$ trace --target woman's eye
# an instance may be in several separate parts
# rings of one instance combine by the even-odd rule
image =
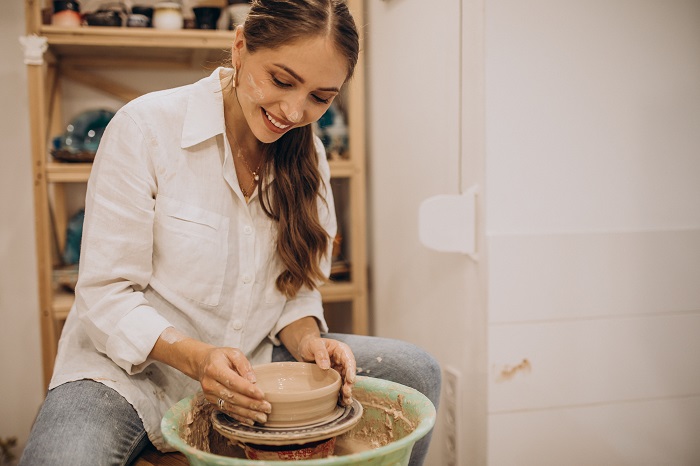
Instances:
[[[284,82],[278,79],[277,77],[273,76],[272,75],[272,79],[275,85],[276,85],[279,87],[284,88],[291,87],[291,84]]]
[[[317,103],[322,104],[327,104],[329,103],[331,99],[330,98],[326,99],[324,99],[318,96],[312,94],[312,97]]]

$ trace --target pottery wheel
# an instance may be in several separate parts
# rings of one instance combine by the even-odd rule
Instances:
[[[284,427],[251,426],[242,423],[217,410],[212,411],[211,418],[213,427],[222,435],[228,439],[248,444],[271,445],[278,446],[282,445],[303,444],[328,439],[342,434],[353,428],[360,421],[363,411],[362,406],[355,398],[350,406],[342,407],[338,406],[331,417],[306,426]]]

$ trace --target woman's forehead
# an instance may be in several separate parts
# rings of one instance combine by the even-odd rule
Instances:
[[[348,70],[348,60],[338,49],[330,39],[322,37],[299,40],[273,48],[262,48],[250,54],[251,59],[263,65],[273,67],[287,72],[302,82],[312,82],[316,83],[325,82],[324,87],[340,87],[346,78]]]

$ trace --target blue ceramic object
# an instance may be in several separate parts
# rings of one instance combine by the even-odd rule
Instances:
[[[102,109],[84,111],[78,115],[68,124],[64,133],[53,140],[53,148],[58,151],[66,151],[73,154],[77,154],[82,152],[86,152],[94,154],[96,152],[102,136],[107,125],[114,115],[114,112]]]
[[[344,115],[335,102],[333,102],[323,116],[313,125],[314,133],[320,138],[323,143],[329,158],[346,157],[349,148],[348,133],[348,128],[345,120]]]
[[[83,209],[81,209],[69,219],[66,231],[66,242],[62,256],[65,265],[71,265],[79,263],[80,253],[80,249],[85,213]]]

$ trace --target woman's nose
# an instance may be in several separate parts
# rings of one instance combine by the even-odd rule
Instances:
[[[285,118],[289,121],[293,123],[297,123],[301,121],[304,113],[304,99],[300,98],[290,98],[282,102],[280,106]]]

